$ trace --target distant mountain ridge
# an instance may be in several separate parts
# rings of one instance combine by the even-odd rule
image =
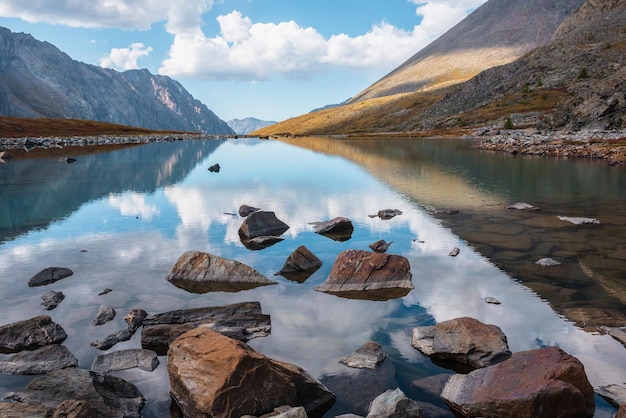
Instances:
[[[257,119],[252,117],[248,117],[243,119],[238,119],[236,118],[228,121],[227,123],[233,131],[237,134],[242,135],[246,135],[254,131],[277,123],[276,121],[268,121]]]
[[[29,117],[66,118],[93,120],[158,130],[171,130],[229,135],[234,133],[230,127],[202,103],[194,98],[181,84],[167,76],[153,75],[147,70],[132,70],[121,72],[75,61],[50,43],[36,40],[31,35],[12,32],[8,29],[0,27],[0,114],[6,116]]]

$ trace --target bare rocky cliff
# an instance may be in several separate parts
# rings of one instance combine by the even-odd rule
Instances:
[[[146,70],[133,70],[122,72],[86,64],[73,60],[50,43],[38,41],[28,34],[15,33],[0,27],[0,114],[6,116],[87,119],[159,130],[175,130],[216,134],[234,134],[231,129],[201,102],[193,98],[180,83],[166,76],[154,75]]]

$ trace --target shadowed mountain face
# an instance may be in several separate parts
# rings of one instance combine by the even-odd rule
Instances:
[[[193,98],[180,83],[166,76],[154,75],[146,70],[133,70],[122,72],[86,64],[73,60],[50,43],[37,41],[30,35],[12,32],[0,27],[0,114],[6,116],[86,119],[159,130],[172,130],[218,134],[234,134],[231,129],[201,102]]]
[[[583,4],[584,0],[531,0],[527,1],[507,0],[490,0],[446,33],[416,54],[395,70],[353,98],[350,103],[367,99],[422,90],[430,90],[458,83],[467,80],[485,69],[512,62],[534,48],[548,43],[559,25]]]

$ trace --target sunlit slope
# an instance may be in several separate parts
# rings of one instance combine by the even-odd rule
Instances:
[[[345,105],[303,115],[255,132],[260,135],[289,134],[301,135],[377,133],[423,131],[424,124],[414,122],[431,106],[449,93],[444,89],[466,82],[485,70],[514,62],[535,48],[549,43],[560,24],[583,4],[585,0],[532,0],[523,2],[512,0],[489,0],[465,19],[386,76],[355,96]],[[475,120],[474,115],[467,115],[465,121],[458,121],[457,127],[481,123],[485,120],[481,116]],[[550,103],[544,103],[539,110],[549,109]],[[490,85],[485,85],[484,89],[492,89]]]

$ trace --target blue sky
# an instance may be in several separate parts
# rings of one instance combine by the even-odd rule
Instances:
[[[76,60],[119,70],[146,68],[154,73],[171,76],[224,120],[249,116],[267,120],[282,120],[308,112],[313,109],[346,100],[382,77],[461,20],[486,0],[316,0],[92,0],[1,0],[0,5],[0,25],[13,31],[29,33],[39,40],[50,42]]]

